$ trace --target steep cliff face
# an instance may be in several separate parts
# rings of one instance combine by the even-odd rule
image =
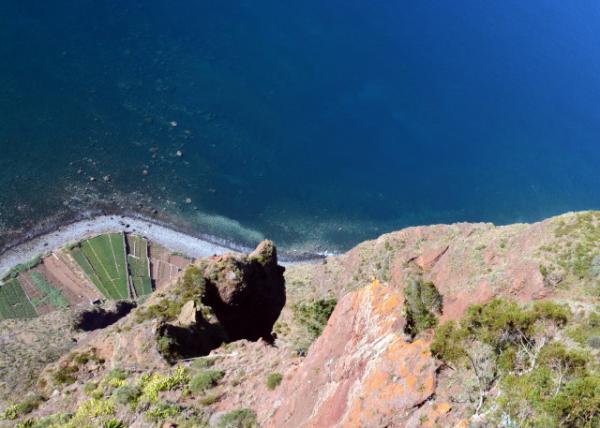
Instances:
[[[286,375],[283,385],[269,400],[274,406],[259,405],[259,415],[265,426],[341,427],[468,426],[492,426],[503,418],[517,421],[523,414],[533,416],[533,407],[512,415],[503,381],[524,378],[532,371],[551,372],[560,356],[554,355],[549,367],[537,361],[537,354],[581,355],[593,351],[595,327],[593,304],[597,304],[599,276],[595,267],[600,249],[600,213],[570,214],[535,224],[500,227],[484,224],[464,224],[409,228],[362,244],[348,253],[311,269],[301,266],[291,267],[287,274],[294,300],[314,296],[334,295],[343,296],[321,337],[312,345],[305,360]],[[472,305],[485,304],[499,298],[526,305],[536,301],[552,302],[551,310],[575,312],[569,327],[542,324],[522,336],[518,345],[506,345],[516,333],[507,328],[499,347],[508,347],[494,354],[485,340],[473,333],[460,350],[466,357],[461,366],[449,367],[448,363],[432,357],[429,349],[434,327],[449,320],[460,320]],[[405,335],[410,307],[406,299],[415,283],[433,285],[443,301],[442,309],[435,319],[414,337]],[[497,314],[507,325],[532,316],[530,312],[509,306],[507,311]],[[551,426],[571,426],[546,408],[549,402],[541,399],[543,409],[535,415]],[[547,380],[554,394],[561,390],[562,369]],[[365,288],[345,294],[369,278],[384,278],[385,286],[376,280]],[[512,400],[522,404],[534,399],[516,395]],[[599,362],[593,357],[584,364],[593,370]],[[510,354],[509,370],[499,361]],[[597,420],[599,410],[594,403],[591,420]],[[531,387],[537,388],[535,381],[529,380]],[[471,322],[479,323],[471,314]]]
[[[586,385],[595,385],[600,328],[596,313],[600,283],[600,212],[567,214],[535,224],[498,227],[488,224],[461,224],[408,228],[362,244],[343,255],[328,258],[322,263],[278,266],[274,244],[265,241],[250,255],[233,254],[196,261],[176,282],[160,290],[124,318],[109,327],[78,336],[79,344],[57,363],[47,367],[37,384],[44,396],[39,408],[28,416],[38,419],[63,412],[74,413],[66,426],[86,422],[99,427],[112,418],[131,426],[155,426],[166,423],[178,426],[353,427],[489,426],[501,420],[517,421],[536,413],[524,403],[535,401],[525,393],[532,373],[546,376],[551,393],[563,400],[561,388],[575,376],[585,376]],[[560,411],[546,415],[546,401],[539,401],[538,421],[563,421]],[[507,385],[522,388],[519,407],[508,399]],[[442,324],[467,317],[470,321],[457,333]],[[440,340],[441,330],[466,349],[444,349],[453,342]],[[600,418],[600,394],[590,406],[592,418]],[[485,310],[491,300],[498,310],[498,321]],[[483,330],[476,316],[485,316],[490,329]],[[497,298],[519,302],[516,306],[498,303]],[[123,391],[135,391],[129,400],[122,401]],[[521,322],[527,334],[510,327]],[[538,302],[553,302],[553,306],[534,306]],[[569,360],[566,371],[557,362]]]
[[[322,336],[314,343],[307,357],[293,374],[289,374],[275,395],[259,404],[259,416],[266,427],[352,427],[399,426],[405,424],[422,403],[431,397],[435,390],[437,364],[429,352],[427,341],[420,339],[411,342],[409,337],[403,333],[405,320],[402,311],[402,294],[375,281],[368,286],[343,297],[336,307]]]

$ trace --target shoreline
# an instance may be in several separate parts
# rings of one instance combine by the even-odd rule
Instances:
[[[199,258],[223,254],[229,252],[249,252],[254,249],[247,247],[212,236],[201,234],[192,234],[187,231],[178,230],[172,225],[137,215],[97,214],[88,213],[88,215],[82,214],[72,221],[57,224],[53,227],[32,236],[25,236],[7,248],[0,255],[0,277],[7,273],[10,269],[19,264],[28,262],[37,256],[62,247],[69,243],[76,242],[91,236],[111,232],[127,232],[140,234],[150,241],[160,245],[174,252],[179,252],[194,258]],[[278,255],[282,264],[288,264],[316,262],[323,259],[326,255],[302,253],[294,254],[283,252]]]

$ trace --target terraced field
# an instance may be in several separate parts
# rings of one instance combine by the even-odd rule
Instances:
[[[174,254],[165,248],[153,243],[149,243],[144,237],[132,234],[110,233],[87,239],[77,244],[36,257],[30,262],[15,267],[0,280],[0,320],[11,318],[29,318],[48,313],[71,306],[85,305],[102,298],[117,300],[141,297],[151,294],[156,288],[160,288],[171,282],[192,260],[180,255]]]
[[[116,300],[129,298],[128,274],[125,256],[125,244],[123,234],[119,233],[113,233],[98,236],[81,242],[79,246],[75,247],[71,250],[71,254],[86,274],[102,294],[107,298]]]
[[[0,286],[0,319],[21,318],[32,318],[37,316],[36,310],[25,293],[18,280],[12,279]]]
[[[33,283],[38,290],[43,295],[37,300],[32,302],[36,307],[42,304],[48,304],[54,308],[62,308],[66,307],[70,304],[61,291],[53,287],[41,273],[33,271],[35,272],[30,272],[30,276]]]
[[[129,270],[131,276],[131,280],[136,296],[142,296],[151,294],[153,290],[150,274],[150,267],[148,255],[148,245],[146,239],[137,235],[127,235],[126,237],[129,254],[127,258]]]

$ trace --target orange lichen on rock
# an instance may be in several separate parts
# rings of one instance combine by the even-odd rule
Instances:
[[[404,321],[402,313],[403,298],[400,292],[384,285],[374,280],[370,285],[347,295],[339,302],[323,334],[312,346],[305,360],[291,377],[287,377],[269,404],[275,403],[276,408],[259,408],[259,415],[265,427],[350,427],[403,426],[417,407],[431,397],[435,389],[435,378],[436,364],[429,352],[427,343],[423,340],[417,340],[411,343],[403,332]]]

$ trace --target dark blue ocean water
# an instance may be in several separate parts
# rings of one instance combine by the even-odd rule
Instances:
[[[200,231],[247,242],[268,236],[287,248],[345,248],[366,238],[409,225],[458,221],[527,222],[570,210],[600,208],[600,4],[595,1],[408,1],[308,0],[296,1],[88,0],[0,1],[0,226],[4,244],[48,217],[103,206],[120,211],[158,209],[158,217],[182,221]]]

